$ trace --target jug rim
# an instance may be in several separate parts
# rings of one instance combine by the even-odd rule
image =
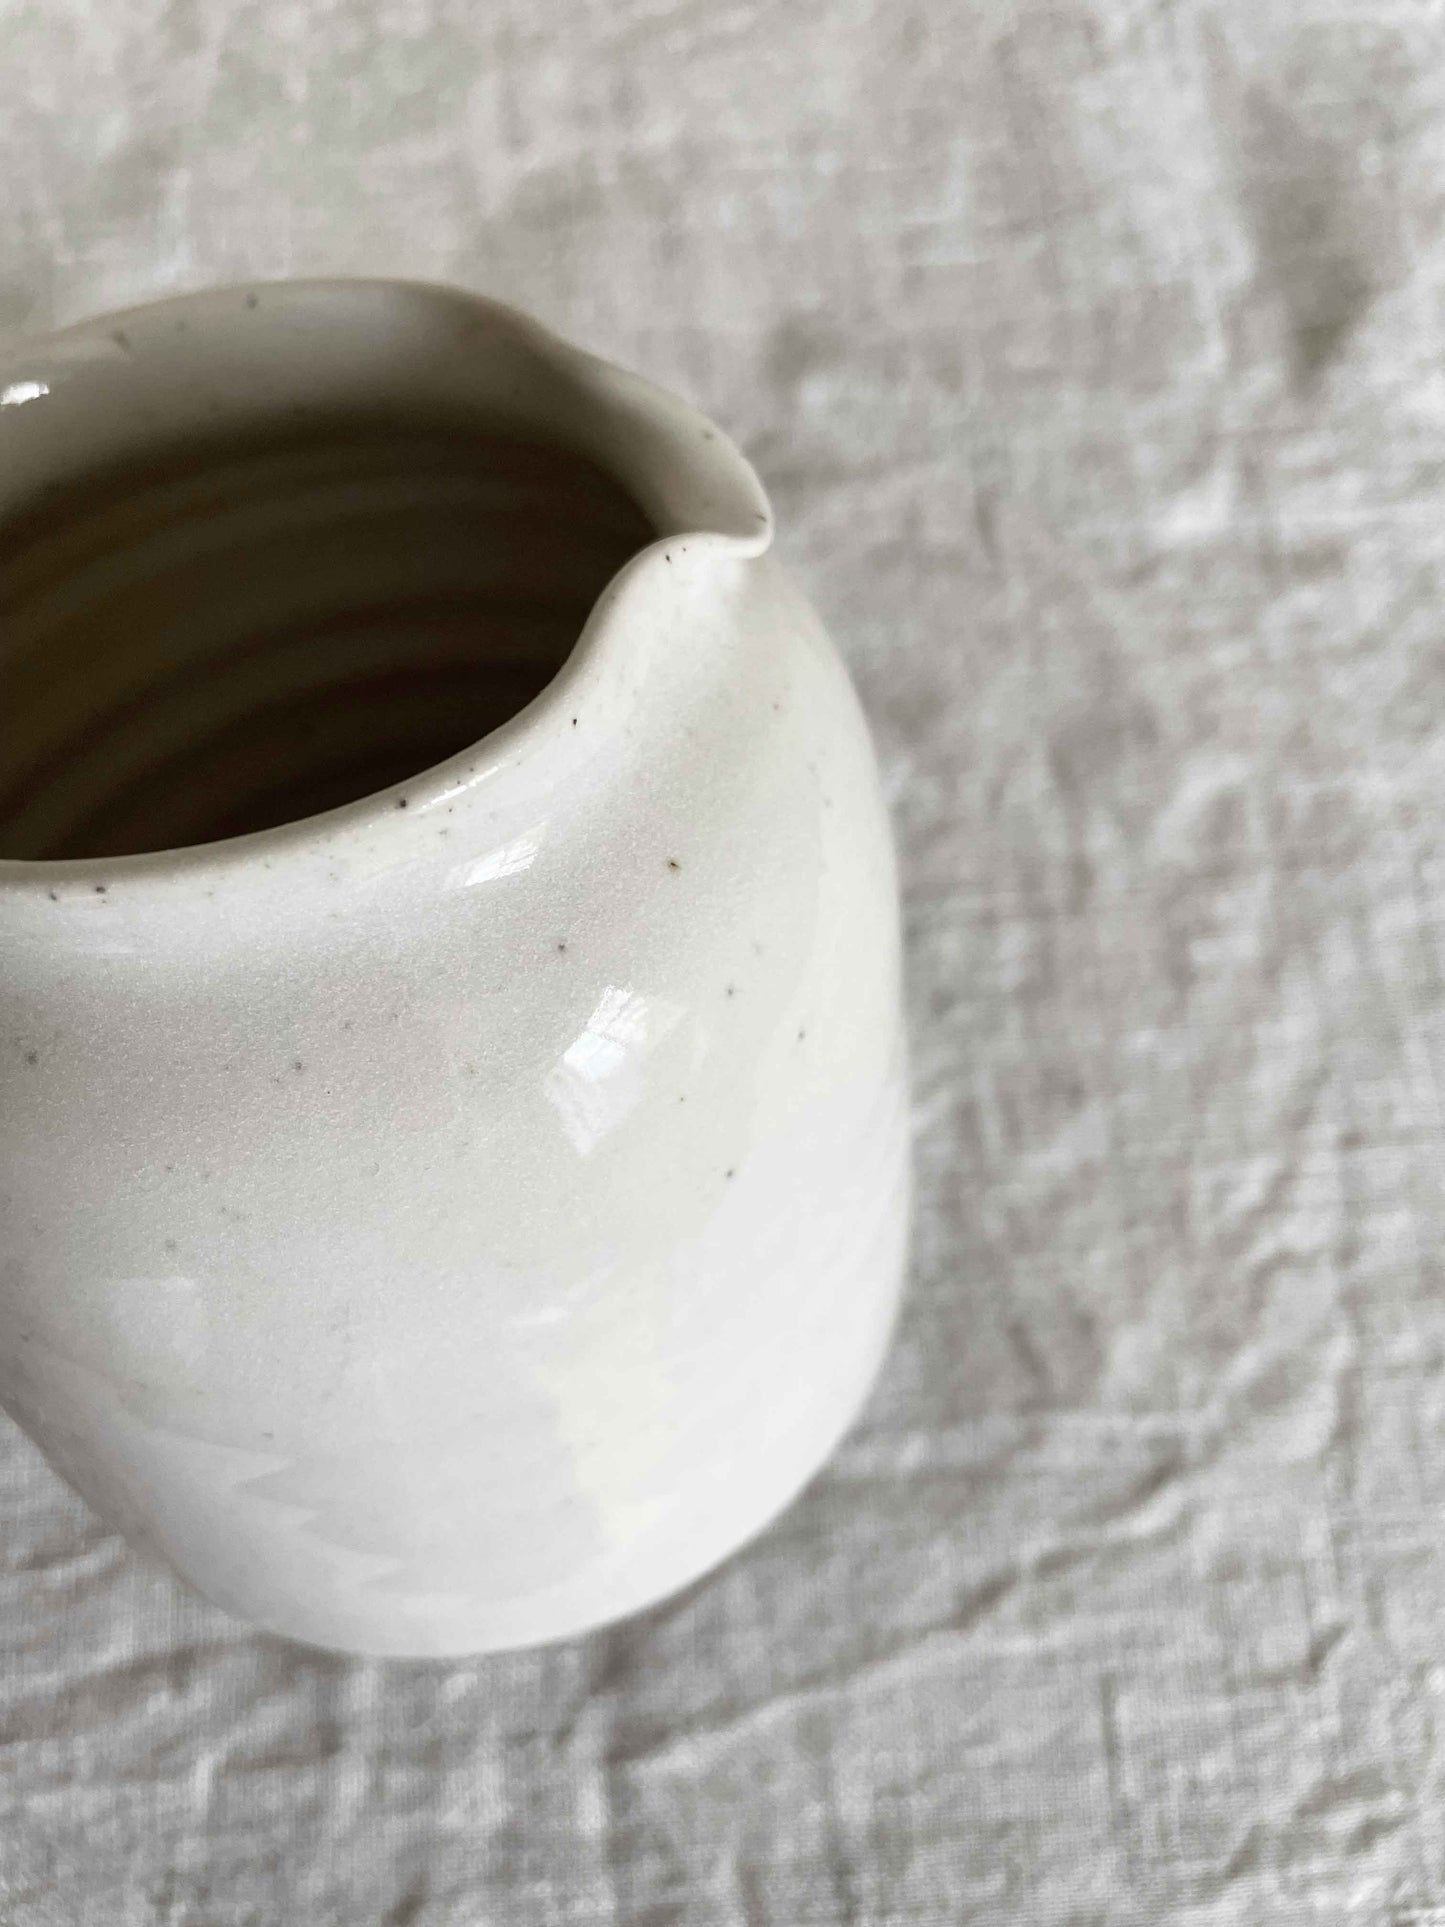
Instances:
[[[303,322],[313,354],[319,332],[346,308],[371,307],[373,322],[400,335],[411,325],[464,359],[483,345],[512,355],[510,394],[519,428],[588,456],[627,487],[659,533],[627,559],[600,591],[568,653],[544,687],[518,711],[459,752],[384,788],[315,814],[213,841],[108,856],[51,858],[0,857],[0,894],[64,901],[78,894],[106,894],[111,883],[190,883],[203,873],[275,868],[291,855],[313,856],[364,837],[417,825],[431,812],[483,788],[552,739],[561,740],[579,727],[593,693],[615,666],[634,592],[664,566],[691,570],[759,557],[770,547],[774,524],[766,492],[746,456],[716,425],[680,397],[581,348],[530,315],[492,297],[440,283],[409,279],[335,276],[248,282],[184,293],[78,321],[50,334],[0,345],[0,468],[14,476],[13,452],[23,430],[32,474],[44,471],[47,419],[76,387],[82,404],[119,371],[134,376],[149,352],[155,377],[164,380],[163,353],[194,378],[210,343],[223,341],[233,354],[250,329],[286,316]],[[24,461],[13,493],[25,500]],[[539,392],[550,381],[547,411],[540,411]]]

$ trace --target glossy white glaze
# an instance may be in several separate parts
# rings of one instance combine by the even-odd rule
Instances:
[[[0,515],[51,483],[214,410],[372,391],[491,419],[578,448],[624,482],[659,532],[608,584],[565,665],[534,702],[471,749],[382,794],[275,830],[161,854],[0,864],[0,1216],[0,1399],[97,1510],[224,1606],[262,1626],[325,1646],[396,1655],[476,1652],[565,1636],[647,1604],[700,1574],[760,1528],[809,1479],[857,1411],[886,1345],[902,1270],[908,1201],[895,875],[872,754],[850,683],[815,617],[768,551],[767,503],[743,457],[688,407],[494,305],[443,290],[365,282],[230,289],[103,320],[8,355],[0,386]]]

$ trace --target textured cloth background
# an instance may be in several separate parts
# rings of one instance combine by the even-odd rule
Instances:
[[[876,725],[897,816],[908,898],[920,1185],[914,1286],[887,1379],[835,1465],[767,1537],[683,1597],[620,1629],[545,1652],[459,1666],[350,1663],[253,1637],[145,1569],[63,1491],[12,1427],[0,1439],[0,1921],[7,1927],[940,1927],[953,1923],[1445,1923],[1445,1113],[1445,619],[1445,23],[1425,0],[787,0],[292,0],[0,0],[0,326],[17,332],[180,287],[262,274],[384,271],[458,280],[518,302],[598,350],[687,392],[747,446],[775,495],[785,552],[835,628]]]

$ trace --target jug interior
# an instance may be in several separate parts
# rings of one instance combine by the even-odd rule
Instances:
[[[620,484],[580,453],[471,424],[348,411],[314,419],[293,408],[280,422],[200,436],[14,506],[0,521],[0,856],[27,860],[103,856],[185,847],[291,822],[382,790],[467,748],[538,696],[571,651],[604,585],[656,532]]]

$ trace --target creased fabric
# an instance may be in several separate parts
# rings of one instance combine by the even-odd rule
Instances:
[[[12,1427],[0,1434],[0,1919],[9,1927],[934,1927],[1082,1923],[1445,1923],[1445,1294],[1442,1290],[1445,808],[1445,42],[1436,8],[1359,0],[974,0],[623,0],[546,8],[502,0],[0,0],[0,327],[21,332],[179,287],[267,273],[386,272],[460,281],[519,303],[586,344],[689,394],[744,443],[774,494],[783,549],[841,641],[876,728],[898,829],[907,901],[919,1188],[913,1290],[886,1380],[832,1468],[760,1542],[682,1597],[619,1629],[547,1651],[458,1666],[357,1664],[253,1637],[142,1566],[64,1491]]]

